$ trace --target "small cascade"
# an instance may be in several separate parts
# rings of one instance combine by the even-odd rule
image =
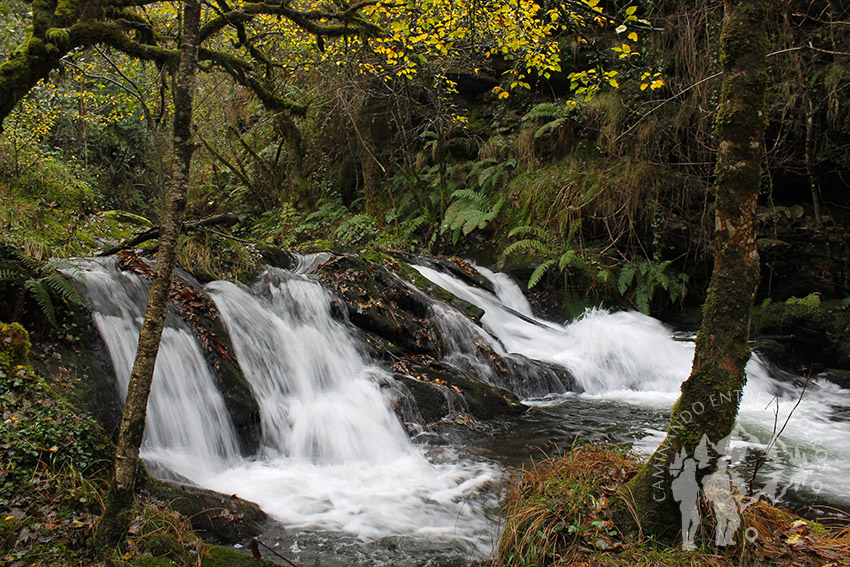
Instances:
[[[238,444],[229,415],[202,353],[191,331],[178,316],[168,313],[155,368],[142,453],[147,462],[179,475],[185,475],[198,467],[220,468],[236,461],[239,457]],[[149,283],[132,273],[119,271],[113,258],[98,261],[82,261],[78,263],[84,274],[80,280],[92,304],[94,321],[107,346],[115,370],[119,394],[125,398],[149,291]]]
[[[317,282],[282,270],[269,267],[250,291],[228,282],[213,282],[206,287],[227,325],[241,365],[261,406],[262,443],[266,456],[287,456],[313,463],[336,463],[358,460],[386,462],[410,450],[406,435],[382,395],[381,384],[391,380],[388,374],[378,367],[365,364],[346,328],[331,317],[331,297]]]
[[[242,367],[260,403],[263,427],[262,458],[203,479],[206,486],[258,502],[268,513],[290,525],[342,530],[366,539],[394,535],[427,535],[437,540],[465,542],[484,554],[492,542],[480,539],[488,531],[481,499],[465,500],[490,483],[495,471],[489,464],[460,461],[429,462],[418,447],[411,444],[388,402],[393,390],[388,372],[364,360],[349,329],[331,317],[333,297],[318,283],[305,276],[270,267],[250,290],[227,282],[214,282],[206,286],[230,333]]]
[[[425,266],[413,266],[426,278],[455,295],[485,310],[481,322],[484,329],[507,352],[558,365],[570,371],[583,398],[646,407],[666,412],[677,400],[681,383],[689,376],[694,352],[694,342],[674,339],[670,330],[657,320],[636,312],[610,312],[599,309],[588,310],[582,317],[563,326],[534,318],[517,299],[518,287],[509,280],[488,270],[477,268],[493,285],[499,296],[472,286],[450,275]],[[747,366],[748,380],[742,399],[733,448],[764,447],[793,410],[793,415],[773,451],[773,461],[761,474],[769,486],[791,488],[802,494],[826,494],[835,501],[847,501],[836,471],[850,468],[850,424],[847,420],[850,392],[826,382],[810,384],[801,403],[795,407],[800,391],[793,383],[775,379],[766,365],[754,354]],[[665,422],[656,429],[643,427],[644,436],[636,440],[636,448],[651,452],[663,439]],[[553,400],[529,401],[533,405],[551,406],[560,402]]]
[[[195,338],[179,318],[170,313],[164,333],[151,393],[143,457],[158,477],[186,482],[253,501],[287,527],[345,533],[364,541],[396,536],[399,547],[420,548],[426,541],[430,552],[482,558],[489,554],[494,544],[490,518],[497,506],[496,482],[500,470],[492,464],[462,459],[448,447],[428,449],[412,444],[390,405],[399,399],[399,388],[385,370],[365,360],[350,328],[333,319],[334,299],[319,283],[303,275],[321,262],[321,257],[294,258],[297,272],[269,268],[251,289],[227,282],[211,282],[206,288],[230,334],[240,365],[259,405],[262,430],[259,453],[251,458],[240,457],[233,426]],[[95,321],[109,349],[122,393],[126,391],[149,285],[133,273],[118,271],[114,259],[100,262],[80,261],[86,275],[82,281],[92,302]]]

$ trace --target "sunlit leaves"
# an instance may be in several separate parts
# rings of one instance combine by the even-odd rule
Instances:
[[[422,64],[457,57],[483,54],[487,58],[499,57],[514,61],[516,71],[509,83],[509,88],[530,88],[527,78],[531,73],[547,76],[560,70],[560,54],[554,34],[560,25],[561,13],[555,9],[544,13],[539,3],[528,0],[495,0],[477,1],[425,0],[417,3],[397,4],[379,3],[363,10],[387,31],[387,35],[370,40],[373,51],[384,58],[380,63],[370,62],[369,72],[376,71],[385,78],[412,76]]]
[[[661,76],[660,72],[651,73],[646,71],[641,77],[641,83],[640,90],[643,91],[647,89],[654,90],[658,89],[664,86],[664,82]]]

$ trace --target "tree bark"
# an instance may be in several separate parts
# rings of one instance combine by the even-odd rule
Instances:
[[[144,432],[147,404],[169,298],[169,294],[185,206],[191,159],[195,147],[192,141],[191,129],[201,7],[200,0],[184,0],[184,21],[178,73],[174,94],[175,112],[173,130],[174,155],[172,165],[172,177],[163,213],[157,262],[124,407],[116,452],[114,475],[106,503],[106,508],[98,526],[98,541],[104,545],[116,545],[123,541],[130,524],[139,451]]]
[[[671,540],[679,531],[681,514],[672,486],[677,471],[671,470],[675,459],[694,458],[701,441],[708,450],[708,463],[696,468],[694,481],[697,489],[702,478],[714,470],[723,440],[731,434],[737,416],[741,392],[746,382],[745,366],[751,354],[748,345],[750,314],[759,276],[759,265],[754,226],[756,204],[761,181],[761,165],[763,154],[765,91],[767,81],[765,57],[767,45],[766,16],[769,0],[726,0],[721,43],[721,58],[724,75],[720,105],[716,117],[716,133],[719,146],[716,168],[716,187],[715,261],[697,341],[691,376],[682,385],[680,398],[674,406],[666,438],[635,478],[626,485],[621,493],[633,506],[636,518],[621,508],[618,520],[638,523],[643,532]]]

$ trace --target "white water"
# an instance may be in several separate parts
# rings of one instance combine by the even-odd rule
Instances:
[[[206,286],[230,333],[241,366],[260,406],[262,429],[261,451],[253,458],[239,457],[233,427],[195,340],[178,319],[169,317],[157,362],[142,457],[199,485],[256,502],[272,517],[291,527],[341,531],[366,541],[393,535],[444,543],[467,555],[487,556],[494,543],[487,514],[495,508],[494,484],[500,473],[493,465],[462,460],[444,449],[425,456],[423,448],[412,445],[382,392],[391,379],[384,370],[365,361],[348,329],[331,318],[331,297],[318,283],[300,275],[271,268],[251,290],[223,281]],[[85,283],[95,308],[95,318],[113,359],[124,396],[149,286],[136,276],[116,271],[113,263],[86,263]]]
[[[670,330],[657,320],[636,312],[611,312],[590,309],[578,320],[562,325],[533,318],[517,298],[520,289],[486,269],[479,272],[493,282],[498,295],[470,286],[449,275],[424,266],[413,266],[425,277],[455,295],[486,310],[480,323],[509,352],[561,365],[571,372],[584,392],[579,396],[641,406],[654,410],[670,408],[679,396],[679,387],[690,373],[694,350],[693,341],[675,341]],[[772,454],[773,462],[763,471],[761,478],[781,490],[792,489],[804,497],[820,498],[844,506],[850,506],[841,472],[850,470],[850,392],[827,382],[810,383],[803,399],[792,415]],[[799,396],[799,388],[773,378],[767,367],[754,356],[748,364],[748,379],[741,405],[733,448],[764,447],[771,437],[776,420],[778,430],[791,412]],[[649,452],[661,442],[664,432],[645,426],[644,436],[635,440],[636,449]],[[528,401],[532,404],[558,404],[558,399]]]
[[[141,454],[147,461],[165,465],[173,471],[182,474],[195,468],[220,469],[238,460],[238,450],[231,420],[198,345],[183,322],[169,313],[157,359],[148,409],[148,419]],[[130,273],[116,271],[113,258],[99,262],[79,262],[86,276],[82,279],[93,306],[94,320],[107,346],[115,371],[120,395],[125,398],[134,359],[149,286],[140,278]],[[175,466],[177,460],[182,461],[186,466]]]

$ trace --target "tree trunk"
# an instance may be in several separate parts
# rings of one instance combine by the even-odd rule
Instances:
[[[143,324],[140,333],[138,349],[131,375],[121,423],[115,461],[114,475],[106,503],[106,508],[98,526],[97,539],[102,545],[116,545],[123,541],[129,527],[134,496],[134,486],[138,463],[139,449],[143,438],[147,404],[157,355],[169,298],[170,288],[185,205],[191,158],[195,147],[192,141],[191,129],[201,5],[199,0],[184,0],[184,18],[179,68],[174,94],[175,113],[173,131],[174,155],[172,165],[172,178],[163,213],[157,262]]]
[[[746,382],[745,366],[750,356],[748,342],[750,314],[759,276],[759,263],[755,239],[754,218],[761,177],[764,128],[764,93],[767,80],[765,57],[767,44],[766,15],[769,0],[726,0],[721,43],[721,58],[724,74],[721,100],[716,117],[716,129],[719,148],[716,169],[716,197],[715,262],[699,332],[691,375],[682,385],[680,398],[674,406],[666,438],[637,476],[624,487],[622,495],[633,504],[637,519],[620,509],[619,519],[638,523],[644,533],[672,539],[682,526],[684,544],[692,543],[693,532],[689,533],[688,517],[680,524],[683,512],[687,517],[694,511],[701,480],[715,469],[717,457],[726,449],[723,442],[731,433],[737,416],[741,392]],[[691,484],[682,488],[684,466],[689,461],[693,475]]]

